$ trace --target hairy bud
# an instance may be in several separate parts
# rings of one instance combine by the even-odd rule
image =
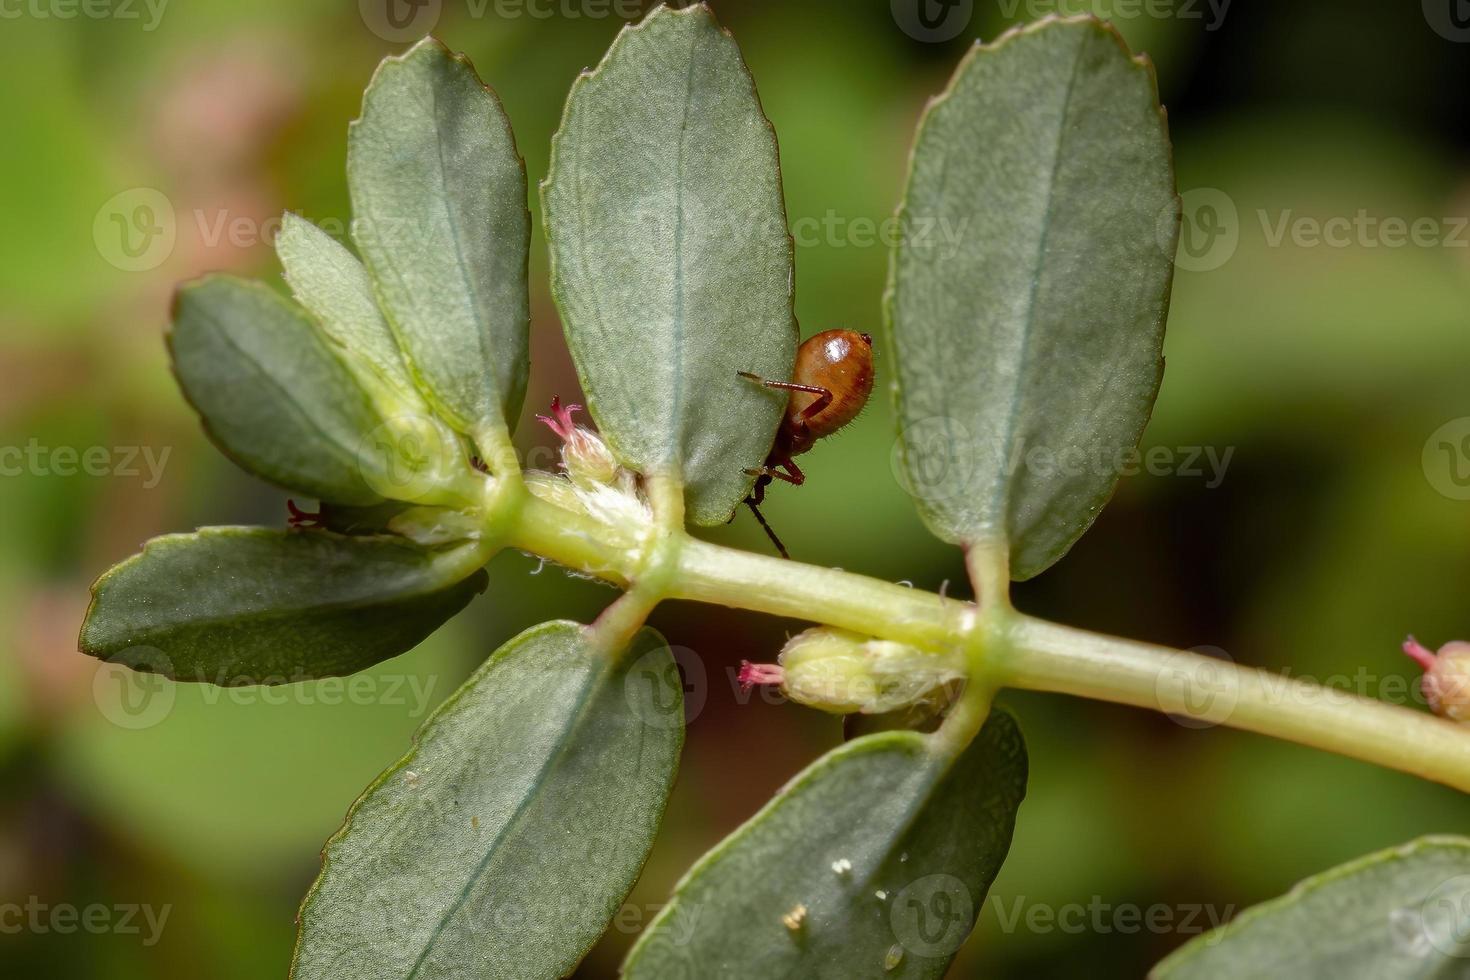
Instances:
[[[562,468],[572,483],[582,489],[589,489],[618,483],[624,472],[601,437],[590,430],[575,424],[573,414],[581,409],[580,405],[562,405],[557,397],[553,397],[550,416],[538,415],[538,419],[544,423],[562,438]]]
[[[744,663],[739,679],[746,684],[779,684],[784,695],[802,704],[837,714],[877,714],[890,712],[939,696],[946,685],[965,676],[961,657],[933,653],[896,642],[869,638],[849,631],[825,627],[808,630],[789,640],[779,656],[779,666]]]
[[[561,476],[530,472],[526,478],[528,488],[539,497],[565,509],[587,514],[602,523],[624,527],[646,525],[651,519],[651,512],[639,488],[635,474],[620,465],[604,441],[597,433],[575,424],[573,414],[581,409],[578,405],[564,405],[554,396],[551,406],[551,415],[536,416],[563,440],[561,451]]]
[[[1470,721],[1470,642],[1453,642],[1443,645],[1436,655],[1410,636],[1403,646],[1404,652],[1423,667],[1425,672],[1421,682],[1422,689],[1431,708],[1436,714],[1460,722]]]

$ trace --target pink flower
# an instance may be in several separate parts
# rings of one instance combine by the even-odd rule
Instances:
[[[781,685],[784,680],[784,670],[781,666],[773,664],[756,664],[742,660],[738,678],[739,683],[748,688],[754,685]]]
[[[575,424],[572,414],[582,409],[580,405],[571,404],[563,406],[558,397],[553,397],[550,416],[538,415],[538,419],[544,423],[563,440],[562,455],[562,467],[571,481],[581,488],[590,489],[600,485],[611,485],[619,480],[620,466],[600,436],[586,428]]]
[[[1451,642],[1442,646],[1437,653],[1432,652],[1410,635],[1403,645],[1403,651],[1426,671],[1421,680],[1421,687],[1431,708],[1436,714],[1460,722],[1470,722],[1470,642]]]
[[[574,413],[582,410],[582,405],[570,404],[564,407],[560,403],[559,396],[553,396],[550,410],[552,416],[540,415],[535,416],[538,420],[544,423],[564,441],[569,442],[574,438],[576,427],[572,417]]]

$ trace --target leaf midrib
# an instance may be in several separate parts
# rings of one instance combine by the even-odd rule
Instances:
[[[471,890],[480,879],[504,840],[519,823],[522,817],[542,788],[547,773],[564,758],[573,735],[580,731],[593,699],[610,667],[610,662],[603,658],[589,677],[578,697],[574,710],[570,716],[570,723],[563,727],[545,761],[537,770],[529,791],[519,800],[501,829],[489,843],[456,897],[439,915],[432,934],[426,939],[422,949],[404,980],[414,980],[446,927],[448,922],[467,902]]]
[[[266,622],[276,619],[287,619],[314,612],[336,613],[390,604],[397,601],[423,598],[454,587],[471,575],[472,571],[461,577],[450,579],[438,585],[427,576],[421,576],[418,583],[406,589],[376,592],[368,595],[296,606],[279,606],[269,609],[257,609],[229,616],[179,617],[173,621],[175,626],[152,631],[147,635],[166,635],[171,628],[194,627],[204,628],[242,622]],[[423,571],[433,571],[436,567],[435,556],[430,556],[423,564]],[[147,557],[150,549],[146,549],[135,558],[140,561]],[[196,537],[194,544],[208,540]]]
[[[309,614],[327,614],[367,609],[426,597],[451,588],[460,583],[456,581],[433,587],[416,587],[399,591],[378,593],[369,596],[296,606],[280,606],[270,609],[258,609],[227,616],[180,617],[157,630],[139,631],[139,635],[158,636],[167,635],[174,630],[189,627],[205,628],[243,623],[268,623],[275,620],[283,621]]]
[[[459,273],[466,290],[469,307],[469,318],[480,354],[480,364],[486,366],[482,381],[495,389],[497,403],[502,397],[498,376],[495,371],[495,362],[487,348],[485,330],[490,324],[481,321],[480,310],[488,310],[488,305],[480,294],[477,280],[470,275],[464,256],[460,230],[457,223],[444,155],[444,140],[439,113],[438,88],[431,82],[429,86],[430,109],[435,138],[436,161],[438,165],[438,181],[444,206],[445,219],[449,227]],[[460,65],[450,56],[448,62],[452,70]],[[484,418],[475,418],[475,423],[483,422]]]
[[[300,403],[291,389],[283,385],[261,361],[238,343],[217,317],[205,308],[201,315],[210,324],[214,333],[238,354],[241,359],[249,363],[274,391],[282,396],[280,400],[308,430],[317,432],[333,450],[338,462],[350,467],[358,462],[356,453],[341,442],[337,433],[321,425]],[[350,370],[325,346],[321,346],[322,354],[350,374]],[[314,329],[309,322],[303,322],[314,341],[320,342]],[[291,316],[295,311],[288,311]]]
[[[902,818],[893,825],[894,832],[887,837],[887,843],[878,850],[880,859],[859,876],[845,895],[841,907],[848,913],[847,920],[853,921],[853,911],[860,911],[857,901],[871,894],[871,886],[929,804],[948,773],[953,769],[959,757],[937,758],[921,749],[925,756],[924,763],[927,779],[922,777],[922,791],[911,795],[909,803],[902,809]],[[804,946],[797,947],[798,956],[790,971],[783,975],[790,980],[798,980],[810,974],[804,972],[810,951]]]
[[[328,236],[327,243],[308,240],[310,233],[303,230],[298,237],[300,249],[293,247],[284,230],[277,240],[277,250],[286,269],[285,278],[305,313],[319,328],[331,347],[348,366],[358,365],[396,393],[416,401],[418,397],[404,352],[373,292],[373,281],[363,262],[348,249]],[[337,311],[319,312],[301,298],[298,285],[304,277],[317,278],[322,274],[338,277],[342,280],[323,287],[343,290],[361,298],[365,319]],[[361,331],[364,353],[354,350],[352,334]],[[286,262],[282,247],[296,254],[294,261]],[[383,350],[385,340],[387,350],[378,356],[368,353],[369,348]],[[329,299],[316,289],[310,289],[319,301]],[[290,268],[305,270],[304,276],[291,276]],[[334,245],[341,252],[332,252]]]
[[[687,61],[683,102],[678,134],[675,174],[674,285],[674,303],[671,344],[675,355],[673,359],[673,395],[671,409],[675,432],[672,448],[677,459],[683,446],[686,423],[683,408],[685,310],[684,225],[684,198],[686,155],[690,110],[693,97],[693,80],[700,35],[696,29],[692,34]]]
[[[1011,476],[1009,462],[1014,449],[1027,371],[1031,360],[1036,321],[1037,302],[1053,220],[1058,175],[1065,148],[1070,107],[1086,43],[1085,37],[1079,41],[1062,101],[1056,141],[1048,174],[1046,202],[1043,211],[1042,231],[1038,239],[1033,275],[1029,290],[1026,315],[1021,331],[1020,352],[1009,403],[1004,419],[1004,440],[989,504],[987,522],[1008,536],[1010,532],[1009,488]]]

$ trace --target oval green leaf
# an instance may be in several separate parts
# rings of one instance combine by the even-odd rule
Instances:
[[[651,846],[673,781],[683,737],[682,693],[672,655],[656,632],[644,629],[620,658],[598,654],[578,623],[554,622],[535,627],[508,642],[425,724],[409,754],[380,777],[349,812],[346,824],[324,849],[323,872],[302,905],[300,934],[292,975],[295,980],[542,978],[568,975],[604,930],[636,879]]]
[[[366,394],[301,309],[261,284],[216,274],[181,287],[175,299],[172,326],[167,338],[177,380],[214,443],[239,466],[279,486],[340,504],[367,505],[384,499],[376,488],[392,484],[388,470],[375,471],[385,457],[370,450],[373,433],[384,423]]]
[[[400,57],[385,58],[365,93],[361,117],[350,127],[347,172],[354,214],[353,236],[376,283],[378,297],[423,392],[437,411],[460,431],[480,436],[513,428],[520,411],[528,370],[529,300],[527,274],[530,227],[525,170],[503,108],[463,56],[452,55],[440,42],[428,37]]]
[[[1009,548],[1014,578],[1038,575],[1064,554],[1100,512],[1147,423],[1162,375],[1162,347],[1179,213],[1168,134],[1150,64],[1132,55],[1112,27],[1088,17],[1045,20],[973,50],[919,124],[900,218],[902,233],[893,253],[886,307],[894,354],[904,482],[931,531],[949,542]]]
[[[1151,980],[1256,980],[1268,977],[1291,977],[1295,980],[1402,980],[1466,976],[1470,944],[1470,839],[1459,837],[1425,837],[1401,847],[1379,852],[1302,881],[1286,895],[1247,910],[1230,924],[1191,940],[1150,972]]]
[[[409,650],[463,608],[489,581],[481,568],[487,557],[477,544],[436,551],[390,536],[348,536],[320,530],[286,531],[265,528],[219,527],[152,539],[142,552],[109,570],[94,585],[79,644],[82,653],[175,679],[226,685],[291,682],[353,673]]]
[[[1023,740],[1012,716],[995,710],[971,745],[957,759],[934,751],[932,737],[909,732],[890,732],[864,737],[833,750],[801,774],[763,810],[703,858],[680,883],[672,899],[629,954],[623,973],[634,980],[679,977],[940,978],[969,933],[1010,845],[1016,811],[1025,793],[1027,765]]]
[[[348,249],[310,221],[287,211],[274,244],[295,299],[316,318],[318,325],[360,379],[376,395],[380,410],[387,414],[424,407],[395,338],[375,299],[372,281],[365,268]]]
[[[723,523],[749,491],[753,479],[742,471],[763,465],[787,397],[738,377],[740,371],[789,381],[798,336],[793,311],[793,260],[783,201],[776,143],[736,44],[702,3],[683,9],[657,8],[640,24],[623,30],[597,69],[577,79],[568,101],[543,191],[553,290],[592,416],[622,462],[641,473],[679,476],[685,486],[689,519],[705,525]]]

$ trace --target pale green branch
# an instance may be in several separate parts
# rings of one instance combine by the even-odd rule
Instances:
[[[964,648],[986,684],[1056,692],[1133,705],[1273,736],[1421,776],[1470,793],[1470,731],[1446,720],[1298,679],[1154,645],[1107,637],[1034,619],[1002,608],[983,618],[975,604],[855,574],[726,548],[673,532],[683,538],[675,549],[677,568],[659,591],[666,598],[689,599],[827,624],[936,651]],[[634,583],[646,554],[636,537],[530,496],[522,502],[507,541],[512,546],[625,587]]]

